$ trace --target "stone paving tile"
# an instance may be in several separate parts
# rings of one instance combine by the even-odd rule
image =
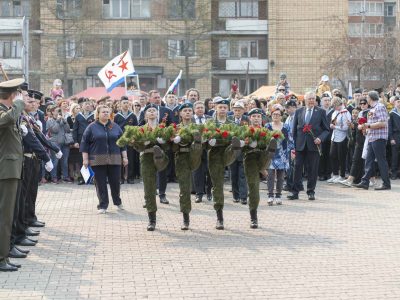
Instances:
[[[224,212],[226,231],[215,231],[215,214],[211,202],[194,203],[191,218],[191,230],[183,233],[180,229],[182,218],[179,212],[177,184],[169,184],[167,192],[171,205],[159,205],[156,232],[146,232],[147,215],[143,207],[143,188],[141,184],[123,185],[121,195],[126,210],[119,212],[111,204],[107,215],[96,215],[96,195],[93,186],[57,185],[40,186],[37,213],[40,219],[46,221],[46,227],[42,229],[38,245],[32,248],[27,259],[17,261],[24,265],[18,273],[0,273],[0,299],[369,299],[400,299],[400,196],[400,181],[394,181],[392,190],[381,192],[358,190],[318,183],[317,201],[309,202],[303,193],[300,201],[285,201],[282,206],[267,207],[264,183],[259,214],[260,229],[254,230],[249,229],[249,215],[247,207],[232,202],[228,184],[225,191],[226,205]]]

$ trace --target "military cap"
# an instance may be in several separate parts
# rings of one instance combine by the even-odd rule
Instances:
[[[173,94],[171,95],[175,95],[175,93],[172,89],[172,91],[170,91],[166,94],[168,95]]]
[[[230,101],[231,100],[227,99],[219,98],[221,99],[216,99],[218,100],[214,101],[216,105],[220,104],[224,104],[229,106],[230,102]]]
[[[147,110],[151,108],[156,108],[158,111],[158,106],[152,103],[149,104],[148,103],[144,109],[144,113],[146,113]]]
[[[258,108],[254,108],[250,110],[247,114],[249,116],[253,115],[254,114],[261,114],[263,113],[262,109]]]
[[[28,93],[29,97],[39,100],[41,100],[43,96],[43,93],[40,92],[35,90],[28,90]]]
[[[331,99],[332,99],[332,95],[330,91],[328,91],[324,92],[321,96],[321,98],[327,97]]]
[[[286,107],[297,107],[297,102],[294,100],[291,99],[286,102]]]
[[[25,82],[21,84],[20,89],[24,91],[28,91],[29,87],[29,84],[26,82]]]
[[[362,94],[363,90],[360,88],[358,88],[354,90],[354,93],[357,93]]]
[[[11,93],[17,91],[18,89],[25,81],[23,78],[16,78],[18,79],[7,80],[9,81],[4,81],[0,83],[0,93]]]
[[[298,97],[296,95],[292,94],[291,96],[290,94],[289,100],[297,101],[298,99]]]
[[[181,111],[186,108],[190,108],[193,109],[193,105],[190,103],[184,103],[180,105],[178,109],[180,111]]]
[[[85,102],[89,102],[90,101],[89,98],[84,97],[80,97],[78,100],[78,104],[81,104]]]
[[[237,108],[244,109],[244,106],[242,102],[241,101],[237,101],[233,106],[233,108]]]

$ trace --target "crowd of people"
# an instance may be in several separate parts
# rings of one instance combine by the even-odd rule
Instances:
[[[64,98],[61,80],[56,80],[48,98],[38,91],[30,90],[24,80],[13,80],[0,83],[0,187],[3,192],[0,196],[1,219],[0,230],[0,271],[15,271],[20,266],[10,262],[8,257],[26,257],[28,251],[18,247],[35,245],[38,241],[31,238],[41,233],[31,228],[46,226],[36,218],[35,209],[38,185],[65,183],[81,185],[85,183],[80,172],[82,166],[93,168],[98,201],[98,213],[106,214],[109,204],[107,184],[110,186],[113,203],[120,210],[125,210],[119,193],[121,184],[133,184],[142,179],[144,187],[144,206],[147,210],[149,219],[147,230],[152,231],[156,228],[157,194],[161,204],[170,204],[166,194],[168,182],[177,182],[180,190],[179,197],[180,210],[183,215],[182,231],[190,228],[191,193],[199,204],[205,198],[213,202],[217,217],[216,229],[224,230],[224,183],[228,177],[231,182],[233,202],[249,206],[251,228],[258,228],[257,208],[260,200],[259,185],[263,180],[268,186],[268,205],[282,205],[282,191],[288,191],[288,200],[298,200],[300,192],[305,190],[310,201],[315,200],[315,189],[318,180],[348,187],[381,190],[391,189],[391,181],[398,177],[400,138],[400,86],[386,93],[356,89],[348,100],[339,89],[330,90],[328,77],[324,75],[318,88],[300,97],[292,93],[286,75],[282,74],[273,97],[262,98],[241,96],[237,83],[232,84],[230,98],[218,96],[202,99],[198,90],[191,88],[180,98],[171,92],[162,99],[159,91],[141,92],[138,97],[102,98]],[[152,131],[176,123],[177,131],[195,124],[201,126],[210,123],[221,129],[225,126],[247,126],[252,130],[264,128],[277,134],[265,146],[233,135],[226,144],[213,137],[206,138],[204,132],[192,133],[189,138],[177,135],[168,140],[159,137],[154,141],[141,142],[132,140],[124,144],[120,142],[127,130],[134,127]],[[378,186],[376,179],[379,175],[383,183]],[[307,185],[303,186],[303,178],[307,178]]]

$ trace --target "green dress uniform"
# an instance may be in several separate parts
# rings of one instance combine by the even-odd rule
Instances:
[[[274,155],[277,145],[276,139],[272,139],[266,149],[264,148],[251,148],[247,146],[243,149],[244,155],[244,170],[247,182],[249,194],[249,208],[251,220],[251,228],[257,228],[258,224],[257,211],[260,200],[260,194],[259,190],[260,180],[259,173],[264,170],[266,170],[270,163]],[[263,113],[258,109],[254,109],[249,112],[249,116],[254,113]]]
[[[225,145],[217,145],[213,146],[208,150],[208,154],[209,170],[212,183],[212,194],[214,201],[214,208],[217,214],[217,224],[216,229],[220,230],[224,228],[223,223],[223,218],[224,196],[223,190],[224,180],[224,173],[225,167],[233,163],[241,152],[240,147],[240,142],[235,136],[232,140],[232,144],[227,146]],[[229,105],[229,101],[224,99],[219,100],[218,104],[225,104]],[[215,121],[217,128],[224,124],[220,123],[215,117],[214,123]],[[233,121],[227,118],[225,124],[229,124],[234,123]]]
[[[13,213],[17,194],[18,182],[21,178],[23,159],[23,152],[19,124],[19,118],[24,108],[24,101],[19,99],[14,101],[12,106],[8,107],[0,103],[0,192],[0,271],[14,271],[17,269],[8,263],[8,256],[10,248],[10,239],[13,217]],[[23,79],[16,79],[0,83],[0,94],[6,94],[14,92],[24,81]]]
[[[189,214],[192,208],[191,203],[191,176],[192,172],[198,169],[201,163],[201,161],[203,150],[201,143],[201,136],[199,132],[193,137],[194,141],[187,142],[187,141],[178,143],[173,146],[173,150],[175,153],[175,169],[180,191],[179,196],[180,210],[183,214],[183,224],[181,228],[183,230],[189,229]],[[179,111],[185,108],[192,108],[192,104],[186,103],[180,106]],[[180,128],[187,126],[181,123],[177,126]]]

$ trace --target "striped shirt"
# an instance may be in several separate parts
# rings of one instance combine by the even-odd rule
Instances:
[[[367,134],[369,143],[375,141],[379,139],[388,139],[388,113],[385,106],[381,103],[378,102],[374,107],[372,107],[368,113],[367,124],[371,124],[379,122],[384,122],[385,126],[381,128],[377,129],[371,129],[373,128],[368,129]]]

